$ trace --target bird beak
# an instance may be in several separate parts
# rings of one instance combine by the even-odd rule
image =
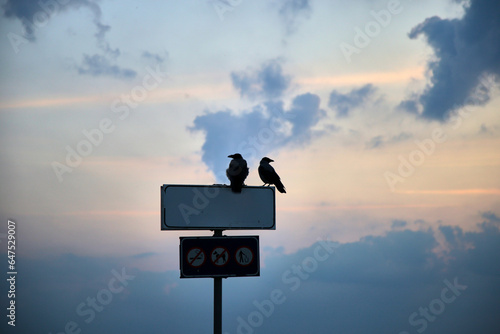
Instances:
[[[274,160],[270,159],[269,158],[270,162],[274,162]]]
[[[234,156],[233,155],[229,155],[228,158],[233,158]]]

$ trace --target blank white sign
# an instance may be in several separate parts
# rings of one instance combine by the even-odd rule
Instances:
[[[230,187],[225,185],[166,185],[161,186],[161,230],[207,230],[222,229],[226,230],[233,229],[275,229],[275,187],[259,186],[244,186],[241,193],[233,193]]]

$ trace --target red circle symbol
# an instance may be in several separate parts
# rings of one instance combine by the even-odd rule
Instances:
[[[188,264],[194,267],[200,267],[205,262],[206,258],[206,256],[204,252],[201,248],[192,248],[187,254],[187,260]]]
[[[238,264],[242,266],[246,266],[250,265],[253,261],[254,257],[254,255],[251,249],[247,247],[241,247],[236,251],[235,255],[235,259]]]
[[[211,260],[214,265],[219,266],[223,266],[227,264],[229,259],[229,253],[227,249],[223,247],[218,247],[214,248],[211,254]]]

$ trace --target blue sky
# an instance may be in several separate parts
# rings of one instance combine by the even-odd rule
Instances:
[[[211,331],[211,279],[179,279],[178,260],[179,236],[206,235],[210,233],[160,231],[159,187],[163,184],[203,184],[226,183],[227,155],[238,152],[247,159],[250,169],[248,185],[262,185],[256,173],[261,156],[270,156],[288,191],[277,196],[277,230],[260,232],[262,272],[259,278],[231,278],[224,281],[224,333],[364,333],[368,331],[390,333],[496,333],[500,271],[497,260],[500,217],[499,137],[500,7],[495,1],[365,0],[348,2],[311,0],[235,1],[209,0],[165,1],[53,0],[4,0],[0,2],[0,60],[0,164],[0,248],[6,260],[7,220],[17,223],[18,308],[16,329],[1,323],[2,331],[56,333],[80,329],[82,333],[137,332],[202,333]],[[253,231],[227,231],[228,235],[257,234]],[[8,298],[2,293],[1,302],[5,306]],[[9,290],[4,280],[1,291]]]

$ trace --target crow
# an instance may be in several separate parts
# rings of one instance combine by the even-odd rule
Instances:
[[[258,169],[259,175],[261,179],[264,183],[264,185],[268,184],[269,185],[274,184],[280,193],[286,193],[285,187],[281,181],[279,176],[274,169],[269,163],[275,160],[265,157],[261,159],[259,168]]]
[[[236,154],[229,155],[228,158],[233,158],[230,162],[229,166],[226,171],[226,174],[231,184],[231,188],[234,193],[241,193],[242,188],[244,184],[244,181],[249,174],[249,170],[247,166],[247,163],[239,153],[234,153]]]

